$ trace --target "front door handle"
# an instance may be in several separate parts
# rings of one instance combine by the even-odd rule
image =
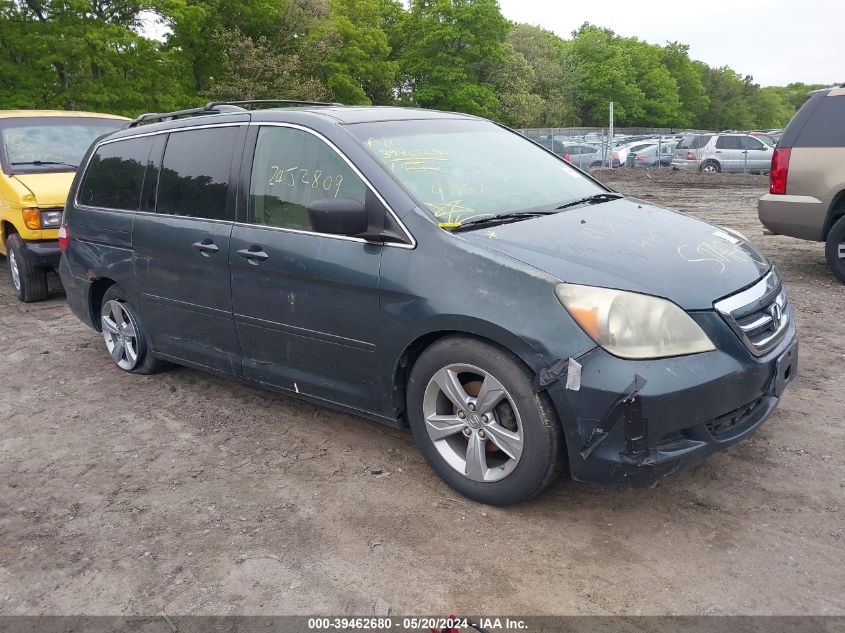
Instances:
[[[261,262],[267,260],[269,256],[259,245],[252,245],[247,249],[243,249],[236,251],[238,255],[248,260],[250,264],[256,265]]]
[[[210,239],[207,238],[203,240],[192,244],[192,247],[200,252],[204,257],[209,257],[219,251],[219,247]]]

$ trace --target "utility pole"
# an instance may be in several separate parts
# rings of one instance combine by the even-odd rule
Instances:
[[[609,127],[607,144],[608,142],[608,163],[610,168],[613,169],[613,151],[612,153],[614,134],[614,103],[612,100],[609,104]]]

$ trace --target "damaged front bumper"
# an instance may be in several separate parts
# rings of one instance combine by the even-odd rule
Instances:
[[[577,359],[580,368],[580,384],[561,372],[560,378],[544,386],[554,403],[565,431],[570,472],[573,479],[611,485],[641,487],[655,485],[662,477],[698,463],[707,456],[729,446],[753,433],[775,409],[786,385],[795,377],[797,370],[797,342],[792,322],[781,343],[764,357],[754,357],[714,312],[698,313],[695,318],[716,343],[716,351],[680,357],[645,361],[623,360],[598,347]]]

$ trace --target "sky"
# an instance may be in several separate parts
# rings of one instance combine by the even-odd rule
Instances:
[[[841,0],[632,0],[569,1],[565,0],[499,0],[503,15],[510,20],[538,25],[565,38],[586,21],[598,26],[610,28],[620,35],[631,36],[656,44],[677,41],[690,46],[690,56],[714,67],[729,66],[743,76],[753,75],[755,83],[763,85],[785,85],[792,82],[828,84],[845,82],[845,37],[841,34],[845,19],[845,2]]]

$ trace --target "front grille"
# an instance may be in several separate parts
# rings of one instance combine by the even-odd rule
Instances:
[[[762,403],[764,397],[760,397],[744,406],[721,416],[707,423],[706,425],[710,433],[715,437],[721,437],[738,432],[744,429],[751,417],[756,411],[757,407]]]
[[[716,303],[714,307],[751,352],[757,356],[762,356],[775,347],[783,338],[788,328],[790,317],[786,292],[774,268],[772,271],[752,287]]]

